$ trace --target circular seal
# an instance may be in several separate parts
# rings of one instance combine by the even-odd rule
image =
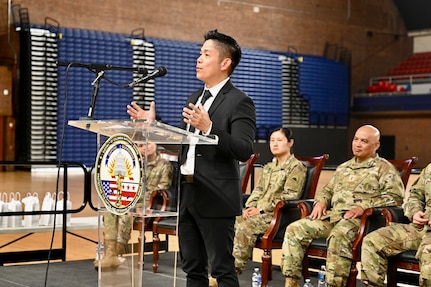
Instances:
[[[115,134],[108,139],[100,148],[96,159],[95,170],[95,185],[98,195],[109,212],[119,215],[123,215],[133,208],[143,193],[143,182],[142,184],[143,172],[141,167],[142,157],[136,145],[126,134]]]

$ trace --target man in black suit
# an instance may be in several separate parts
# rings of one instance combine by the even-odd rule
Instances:
[[[179,242],[183,260],[182,267],[187,275],[187,287],[208,287],[208,261],[211,267],[211,276],[216,278],[220,287],[239,287],[237,275],[235,271],[233,252],[234,225],[236,216],[241,214],[241,194],[238,161],[246,161],[252,153],[256,127],[256,120],[254,103],[246,94],[234,86],[230,80],[230,76],[241,59],[241,48],[233,38],[214,30],[207,33],[196,64],[196,77],[205,83],[204,88],[197,91],[188,98],[186,106],[183,110],[181,128],[207,135],[211,134],[218,138],[218,145],[191,145],[183,150],[181,170],[182,179],[179,218]],[[151,104],[150,110],[144,111],[133,102],[128,108],[128,112],[132,119],[155,119],[155,103]]]

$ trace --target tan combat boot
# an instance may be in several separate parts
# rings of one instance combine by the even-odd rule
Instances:
[[[120,242],[116,242],[116,252],[118,256],[122,256],[127,253],[128,253],[128,252],[127,248],[128,250],[127,244]]]
[[[285,282],[285,287],[300,287],[298,283],[298,280],[294,278],[286,277]]]
[[[121,265],[121,261],[118,259],[117,252],[117,242],[113,240],[105,240],[104,245],[104,254],[103,258],[99,261],[100,260],[94,260],[94,265],[95,269],[98,269],[100,264],[100,266],[102,271],[107,271],[115,269],[120,265]]]

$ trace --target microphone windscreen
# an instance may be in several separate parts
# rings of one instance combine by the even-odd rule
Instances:
[[[158,68],[159,72],[159,76],[163,76],[167,74],[167,69],[163,66],[161,66]]]

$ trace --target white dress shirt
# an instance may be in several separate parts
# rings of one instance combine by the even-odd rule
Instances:
[[[197,138],[193,138],[190,143],[188,151],[186,160],[181,167],[181,175],[194,175],[195,155],[195,150],[196,144],[199,140]],[[209,89],[205,87],[201,95],[196,102],[196,106],[200,105],[205,90],[209,90],[212,96],[205,102],[204,107],[205,110],[208,111],[216,97],[222,88],[230,78],[228,77],[220,83]],[[206,135],[211,133],[212,123],[210,129],[210,130],[205,133]],[[194,133],[197,134],[202,131],[195,129]],[[188,131],[191,125],[187,124],[187,129]]]

